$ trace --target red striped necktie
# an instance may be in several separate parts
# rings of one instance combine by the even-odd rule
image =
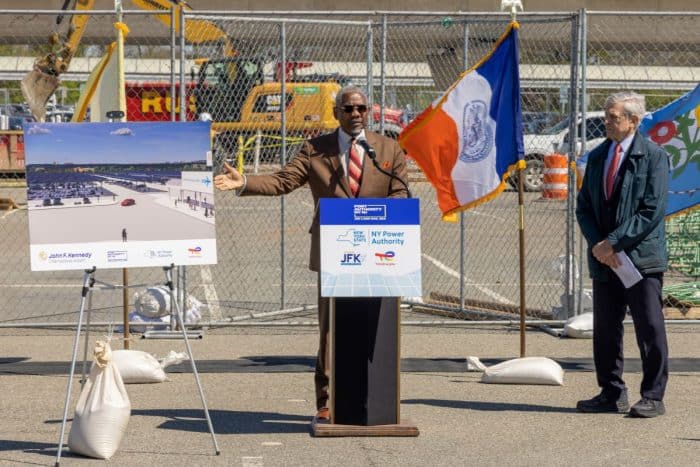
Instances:
[[[362,159],[358,151],[355,138],[352,137],[349,151],[348,172],[348,180],[351,191],[354,197],[357,197],[358,192],[359,192],[362,175]]]
[[[619,164],[620,159],[622,155],[622,149],[621,144],[618,143],[615,148],[613,159],[610,164],[606,175],[605,188],[606,200],[611,198],[617,171],[617,167]]]

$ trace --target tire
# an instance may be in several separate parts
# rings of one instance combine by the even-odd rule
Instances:
[[[524,190],[527,192],[538,192],[543,189],[544,169],[544,164],[542,156],[534,156],[529,156],[526,160],[526,167],[524,171]],[[514,189],[518,190],[518,182],[519,172],[517,172],[510,177],[508,181],[512,185]]]
[[[544,163],[542,158],[539,157],[526,160],[526,167],[524,173],[524,190],[530,192],[537,192],[543,190],[544,172]]]

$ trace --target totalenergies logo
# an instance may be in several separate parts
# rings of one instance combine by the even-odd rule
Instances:
[[[188,255],[191,257],[196,256],[200,256],[202,251],[202,248],[199,246],[195,246],[197,247],[187,249]]]
[[[396,255],[394,251],[387,251],[383,252],[375,252],[375,266],[396,266],[395,257]]]
[[[374,256],[378,258],[380,262],[394,262],[395,252],[391,251],[387,251],[383,253],[378,252]]]

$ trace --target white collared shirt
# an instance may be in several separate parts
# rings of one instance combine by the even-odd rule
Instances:
[[[349,156],[349,152],[352,136],[348,135],[342,128],[339,128],[338,135],[338,142],[339,150],[341,157],[341,162],[343,166],[344,172],[347,178],[348,170]],[[356,143],[356,149],[358,154],[363,161],[365,152],[362,146]],[[362,138],[366,138],[365,135],[364,129],[354,138],[358,139]]]

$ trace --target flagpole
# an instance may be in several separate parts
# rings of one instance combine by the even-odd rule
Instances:
[[[519,216],[519,271],[520,293],[520,358],[526,357],[525,334],[525,246],[524,221],[524,173],[525,165],[523,159],[519,163],[518,192]]]
[[[525,245],[524,222],[524,171],[526,167],[526,162],[522,159],[518,161],[518,168],[519,172],[518,183],[519,224],[519,271],[520,293],[520,358],[526,357],[525,320],[525,311],[526,307],[525,298]],[[502,1],[501,8],[504,11],[508,9],[511,17],[511,21],[515,23],[518,9],[523,10],[521,2],[519,1]]]

